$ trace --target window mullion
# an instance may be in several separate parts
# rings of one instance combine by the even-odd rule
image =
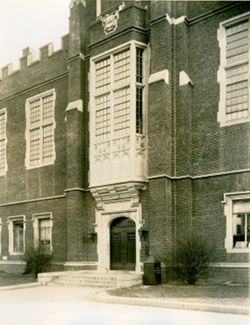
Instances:
[[[131,46],[130,52],[131,64],[131,78],[130,82],[131,94],[131,100],[130,104],[131,108],[130,112],[131,130],[131,141],[135,141],[133,139],[136,133],[136,47],[134,43]]]
[[[114,94],[115,90],[114,83],[114,75],[115,71],[114,64],[114,54],[111,54],[110,57],[110,71],[111,69],[110,78],[110,130],[111,148],[111,152],[113,152],[113,143],[112,139],[114,138],[114,126],[115,128],[114,122],[115,124],[114,117]]]
[[[244,240],[246,244],[247,242],[247,213],[244,214],[244,220],[245,218],[244,223]]]
[[[250,117],[250,97],[249,99],[250,95],[250,17],[248,20],[248,114]]]
[[[40,156],[39,161],[40,159],[40,164],[44,163],[43,162],[43,112],[42,97],[40,99]]]

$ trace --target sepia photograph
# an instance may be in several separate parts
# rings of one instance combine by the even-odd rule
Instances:
[[[183,325],[221,325],[250,324],[250,49],[250,1],[183,0],[0,0],[0,325]]]

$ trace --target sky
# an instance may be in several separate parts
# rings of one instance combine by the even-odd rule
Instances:
[[[59,49],[61,45],[61,36],[62,36],[68,33],[68,26],[69,8],[70,0],[0,0],[0,68],[7,65],[9,63],[14,63],[14,70],[19,69],[19,59],[22,55],[22,50],[27,47],[30,47],[37,51],[42,46],[53,41],[55,49]]]

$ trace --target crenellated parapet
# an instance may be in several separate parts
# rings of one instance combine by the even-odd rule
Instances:
[[[61,48],[57,50],[54,50],[54,44],[51,42],[41,47],[37,51],[29,47],[25,48],[22,52],[22,56],[19,60],[19,69],[15,70],[14,69],[14,65],[11,63],[5,66],[0,69],[0,81],[5,79],[12,75],[25,70],[33,65],[47,61],[49,58],[62,54],[62,52],[68,52],[69,42],[69,34],[67,34],[61,37]]]

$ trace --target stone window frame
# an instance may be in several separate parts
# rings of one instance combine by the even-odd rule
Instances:
[[[229,19],[220,23],[220,26],[217,32],[217,38],[219,43],[220,53],[220,64],[219,69],[217,75],[217,79],[220,85],[220,93],[219,108],[217,116],[217,120],[220,124],[221,128],[222,127],[249,122],[250,120],[250,42],[249,40],[248,63],[248,118],[245,117],[232,120],[226,120],[226,113],[225,111],[226,107],[225,102],[226,104],[226,68],[236,66],[243,63],[243,61],[239,63],[231,64],[230,66],[226,64],[226,28],[245,20],[248,20],[248,34],[250,40],[250,11],[245,13]]]
[[[7,110],[6,108],[2,108],[1,110],[0,108],[0,115],[4,115],[5,122],[4,120],[5,128],[5,130],[4,135],[0,136],[0,142],[3,142],[4,144],[4,148],[5,152],[4,157],[5,155],[4,160],[5,160],[4,165],[1,169],[0,167],[0,176],[5,176],[8,169],[7,162]]]
[[[49,90],[48,90],[26,99],[25,107],[26,115],[26,130],[25,134],[26,142],[26,148],[25,163],[26,169],[32,169],[50,165],[53,165],[55,161],[56,157],[55,134],[56,123],[55,118],[55,110],[56,92],[54,88]],[[31,131],[30,122],[30,105],[32,101],[38,100],[50,95],[52,95],[53,103],[53,119],[46,125],[52,125],[53,131],[53,144],[52,152],[53,150],[53,155],[51,160],[46,162],[42,162],[42,146],[40,143],[40,162],[36,164],[32,165],[30,161],[30,129]],[[44,126],[42,122],[41,121],[37,127],[41,130]],[[43,135],[41,134],[39,139],[43,139]],[[39,113],[41,114],[42,109]]]
[[[50,220],[50,226],[51,230],[50,235],[50,253],[54,252],[53,251],[53,216],[52,212],[45,212],[43,213],[34,213],[32,216],[34,241],[34,247],[37,248],[39,247],[39,242],[40,238],[39,233],[39,221],[44,220]]]
[[[25,254],[26,246],[25,240],[26,238],[26,219],[25,215],[17,215],[15,216],[9,216],[7,220],[8,228],[8,247],[9,255],[23,255]],[[14,251],[14,237],[13,233],[14,225],[15,222],[22,222],[23,224],[23,251],[17,252]]]
[[[250,203],[250,191],[246,191],[248,192],[225,193],[224,196],[224,201],[222,202],[224,205],[224,213],[226,220],[226,227],[225,248],[227,252],[228,253],[249,253],[250,251],[250,244],[246,247],[239,248],[235,247],[233,247],[233,216],[234,214],[233,209],[234,203],[236,203],[240,201],[249,201]],[[248,214],[248,211],[246,211],[245,214]],[[250,214],[250,210],[249,208],[249,212]]]

